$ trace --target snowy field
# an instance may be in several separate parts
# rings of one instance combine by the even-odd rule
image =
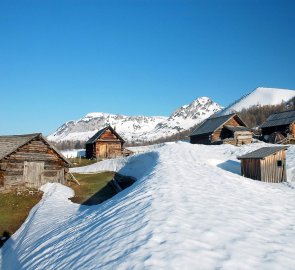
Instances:
[[[230,145],[214,146],[191,145],[187,143],[164,144],[147,152],[126,158],[105,161],[82,168],[76,168],[72,171],[89,172],[112,170],[135,177],[139,180],[132,186],[100,205],[88,207],[75,204],[67,199],[74,194],[71,189],[59,184],[48,184],[43,186],[44,196],[40,203],[33,208],[25,223],[2,248],[0,263],[4,269],[146,269],[295,269],[295,182],[279,184],[265,183],[244,178],[239,175],[239,163],[235,157],[264,146],[261,144],[254,144],[238,148]],[[295,181],[295,146],[289,148],[287,156],[288,175],[289,179]]]

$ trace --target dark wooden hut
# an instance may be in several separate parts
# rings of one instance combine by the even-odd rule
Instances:
[[[44,138],[40,132],[35,134],[4,136],[0,136],[0,190],[7,190],[27,188],[38,188],[42,185],[48,182],[56,182],[64,184],[70,163],[67,160],[61,153]]]
[[[233,114],[220,116],[211,117],[207,119],[197,126],[190,136],[190,142],[193,144],[219,144],[226,143],[236,145],[246,144],[252,142],[252,132],[240,118],[237,114]]]
[[[265,122],[260,126],[263,137],[265,141],[272,143],[279,143],[284,142],[288,143],[288,140],[294,140],[295,136],[295,110],[291,110],[293,111],[287,111],[283,112],[275,113],[269,116]]]
[[[266,182],[270,182],[277,183],[287,181],[286,170],[286,153],[287,147],[280,146],[278,147],[264,147],[239,157],[238,158],[241,162],[241,174],[245,177]]]
[[[103,158],[101,159],[110,158],[114,158],[119,157],[123,155],[123,145],[125,141],[121,138],[119,134],[110,126],[107,127],[100,130],[92,137],[86,142],[86,158],[90,159],[93,158]]]

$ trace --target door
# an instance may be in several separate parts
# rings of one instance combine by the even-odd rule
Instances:
[[[107,158],[107,144],[104,144],[100,145],[100,157],[103,158]]]
[[[43,183],[44,167],[44,162],[29,162],[25,161],[24,163],[23,180],[25,184],[26,187],[31,188],[38,188],[45,183]]]

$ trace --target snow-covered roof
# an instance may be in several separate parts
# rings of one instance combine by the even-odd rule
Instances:
[[[259,149],[241,156],[237,157],[239,159],[250,159],[248,158],[259,159],[264,158],[271,155],[276,153],[282,150],[285,150],[289,147],[285,146],[277,146],[273,147],[263,147]]]
[[[261,128],[271,127],[278,126],[288,125],[295,121],[295,110],[291,110],[293,111],[287,111],[271,114],[267,119],[261,126]]]

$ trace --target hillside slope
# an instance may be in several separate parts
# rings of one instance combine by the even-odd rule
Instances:
[[[285,102],[291,99],[291,98],[295,96],[295,90],[282,89],[274,88],[268,88],[261,87],[257,88],[253,91],[245,95],[225,108],[221,111],[220,110],[219,115],[224,115],[229,114],[233,112],[237,112],[255,105],[276,105],[281,103],[282,101]]]
[[[100,205],[89,207],[77,205],[66,199],[72,195],[72,190],[59,184],[47,184],[43,189],[45,193],[43,199],[31,212],[26,222],[11,239],[7,241],[0,255],[0,264],[3,270],[14,269],[158,269],[294,269],[295,261],[295,229],[294,225],[295,207],[295,186],[290,183],[284,184],[276,184],[264,183],[247,179],[238,175],[239,167],[236,156],[262,146],[262,144],[254,144],[239,148],[229,145],[215,146],[193,145],[185,143],[173,143],[156,148],[152,151],[124,159],[108,160],[83,168],[78,168],[74,170],[91,172],[105,170],[115,170],[121,173],[137,177],[137,183]],[[295,162],[295,147],[289,147],[287,156],[288,176],[294,178]]]

